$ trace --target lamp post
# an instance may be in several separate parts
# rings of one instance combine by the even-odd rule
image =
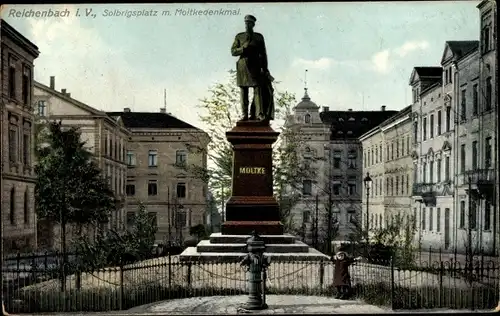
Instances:
[[[366,243],[368,246],[369,240],[369,200],[371,184],[372,184],[372,180],[369,174],[369,172],[367,172],[366,176],[363,180],[366,192],[366,221],[365,225],[366,229]]]

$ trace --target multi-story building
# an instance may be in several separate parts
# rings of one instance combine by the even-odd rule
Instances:
[[[0,130],[2,151],[1,164],[1,206],[2,212],[1,219],[3,252],[8,253],[12,251],[33,249],[37,244],[36,227],[36,217],[34,203],[35,175],[33,166],[34,162],[34,118],[32,105],[34,61],[39,55],[38,47],[31,42],[2,19],[1,24],[1,87]]]
[[[411,106],[408,106],[393,116],[360,137],[363,150],[363,175],[371,177],[371,187],[368,194],[364,193],[362,198],[364,207],[362,211],[362,222],[366,226],[368,214],[368,230],[385,228],[397,224],[404,228],[404,224],[409,224],[411,217],[411,191],[413,180],[413,170],[411,152],[411,135],[412,131],[411,116]]]
[[[483,198],[481,203],[484,210],[483,228],[491,237],[490,249],[498,254],[500,235],[499,222],[500,222],[498,202],[500,198],[499,150],[500,146],[499,142],[498,105],[498,85],[496,79],[498,76],[498,61],[496,41],[497,17],[497,12],[496,1],[486,0],[481,2],[478,6],[480,13],[480,28],[481,32],[479,46],[479,109],[481,126],[479,136],[483,143],[480,147],[482,154],[479,160],[481,163],[479,167],[482,171],[476,172],[476,186],[482,194]],[[491,223],[486,220],[490,213],[491,215]]]
[[[174,240],[183,241],[185,237],[189,236],[189,228],[199,224],[204,224],[207,199],[207,184],[196,171],[207,168],[207,146],[210,139],[205,132],[167,113],[164,107],[158,113],[148,112],[131,112],[129,108],[125,108],[123,112],[109,112],[108,115],[121,121],[131,133],[126,154],[126,161],[128,168],[126,184],[127,206],[127,223],[129,224],[140,203],[144,205],[158,229],[156,239],[160,241]]]
[[[106,230],[110,229],[121,230],[125,228],[125,184],[127,168],[126,161],[126,148],[130,133],[119,119],[108,116],[105,112],[96,109],[75,99],[64,89],[58,92],[55,88],[55,77],[51,77],[49,86],[35,81],[34,97],[39,123],[50,121],[61,121],[64,127],[77,127],[81,133],[81,140],[85,142],[88,150],[93,154],[100,169],[109,180],[110,186],[115,193],[116,199],[122,202],[116,212],[112,213],[107,225],[101,225],[100,229]],[[60,228],[52,223],[40,221],[39,226],[39,247],[58,248],[60,237]],[[68,240],[72,239],[71,234],[93,234],[99,230],[89,226],[90,227],[71,227],[67,230]]]
[[[352,232],[352,220],[358,220],[361,213],[362,171],[362,155],[361,144],[358,137],[398,112],[386,110],[384,105],[380,111],[331,111],[326,107],[319,113],[319,107],[309,98],[306,90],[305,95],[294,109],[294,115],[288,120],[294,122],[295,127],[300,129],[306,144],[301,150],[305,162],[317,171],[315,179],[303,179],[302,192],[302,197],[292,210],[295,226],[302,227],[305,222],[308,232],[315,231],[306,235],[306,241],[310,243],[315,237],[316,230],[327,236],[329,227],[337,232],[332,236],[336,240],[346,240]],[[334,222],[329,225],[329,217]]]

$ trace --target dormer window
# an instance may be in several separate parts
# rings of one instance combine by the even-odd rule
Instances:
[[[355,118],[353,117],[351,117],[347,120],[351,121],[355,121]]]
[[[344,121],[343,118],[338,118],[339,123],[340,122],[343,122]]]
[[[365,117],[364,117],[360,120],[363,122],[365,122],[369,120]]]
[[[305,123],[309,123],[307,124],[311,123],[311,116],[310,114],[306,114],[304,117],[304,118]]]

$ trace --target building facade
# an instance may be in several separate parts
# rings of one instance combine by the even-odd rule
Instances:
[[[127,225],[130,225],[134,213],[138,211],[139,204],[143,204],[158,229],[156,237],[157,242],[182,242],[189,234],[190,227],[205,223],[205,219],[208,189],[207,184],[193,170],[206,169],[207,165],[207,147],[209,140],[208,135],[201,130],[166,113],[163,107],[159,113],[145,112],[132,112],[126,107],[123,112],[108,112],[109,116],[121,120],[131,134],[128,140],[128,147],[125,154],[128,169],[125,189],[127,198]]]
[[[302,197],[294,206],[292,213],[295,225],[305,230],[305,241],[313,245],[318,234],[323,239],[328,236],[328,229],[332,231],[332,240],[347,240],[353,231],[353,221],[360,220],[363,178],[362,171],[362,152],[361,143],[358,138],[372,128],[398,112],[386,110],[384,105],[379,111],[330,111],[328,107],[323,107],[322,111],[309,97],[306,90],[305,95],[293,110],[293,116],[289,120],[294,122],[296,128],[301,129],[301,136],[305,141],[301,155],[305,163],[313,169],[314,178],[302,180]]]
[[[34,119],[32,98],[33,92],[33,85],[34,61],[39,55],[38,48],[31,42],[2,19],[1,24],[1,78],[2,88],[0,118],[1,144],[2,148],[1,167],[1,204],[2,214],[1,219],[3,252],[7,253],[20,250],[25,251],[35,248],[37,243],[35,206],[34,201],[35,178],[34,169]]]
[[[409,106],[360,137],[363,150],[363,176],[369,175],[372,181],[369,194],[365,193],[362,197],[363,211],[362,222],[365,228],[368,220],[368,231],[387,228],[391,225],[400,225],[403,229],[405,224],[411,224],[411,192],[413,180],[413,168],[411,154],[411,135],[412,131],[411,116],[411,106]]]
[[[64,127],[77,127],[81,133],[81,140],[85,142],[88,150],[93,153],[97,163],[104,176],[108,178],[110,187],[114,192],[117,199],[122,203],[116,212],[112,213],[109,222],[98,227],[70,227],[68,234],[70,241],[72,234],[94,234],[100,230],[106,231],[112,229],[119,231],[125,229],[126,213],[125,187],[127,170],[126,157],[126,149],[130,133],[119,118],[114,118],[101,111],[72,98],[70,93],[63,89],[59,92],[55,88],[55,77],[51,77],[49,86],[35,81],[34,96],[39,123],[50,121],[61,121]],[[60,228],[50,223],[39,221],[39,247],[44,248],[59,248]]]

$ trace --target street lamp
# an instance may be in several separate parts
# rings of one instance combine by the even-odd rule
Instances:
[[[372,180],[369,174],[369,172],[367,172],[366,176],[363,180],[366,192],[366,238],[366,242],[368,246],[369,238],[368,232],[369,230],[369,202],[370,190],[372,182]]]

